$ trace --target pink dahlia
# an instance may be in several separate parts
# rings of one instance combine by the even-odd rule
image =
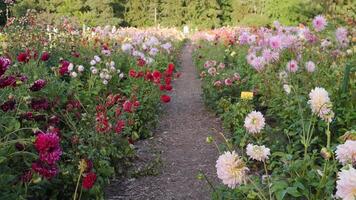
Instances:
[[[356,141],[348,140],[343,144],[338,145],[335,154],[336,152],[336,158],[344,165],[348,163],[352,163],[350,164],[356,163]]]
[[[337,184],[336,189],[337,189],[336,193],[336,197],[338,197],[344,200],[355,200],[356,194],[356,171],[355,169],[351,167],[351,168],[347,170],[345,169],[338,173],[338,179],[336,182]]]
[[[327,25],[327,21],[326,20],[322,15],[319,15],[314,18],[312,24],[313,22],[313,26],[316,31],[319,32],[323,30],[324,30]]]
[[[274,36],[269,39],[269,44],[272,49],[277,49],[277,50],[282,48],[282,40],[280,36]]]
[[[336,38],[339,44],[342,46],[346,47],[348,45],[349,41],[348,36],[347,38],[348,33],[347,29],[343,27],[341,27],[337,29],[335,33]]]
[[[315,71],[316,67],[315,63],[311,61],[307,61],[309,62],[306,62],[305,67],[307,71],[311,73]]]
[[[59,160],[62,153],[62,151],[60,147],[60,140],[57,134],[53,133],[39,133],[36,137],[36,139],[34,144],[37,151],[39,152],[40,160],[50,165],[54,164]]]
[[[11,64],[11,60],[5,57],[1,56],[0,59],[0,77],[5,73]]]
[[[249,133],[251,134],[255,134],[260,133],[260,131],[264,128],[265,124],[265,120],[263,115],[261,112],[255,111],[253,111],[247,115],[244,122],[244,126]]]
[[[287,68],[286,66],[287,71],[295,73],[298,69],[298,62],[294,60],[289,61],[287,64]]]

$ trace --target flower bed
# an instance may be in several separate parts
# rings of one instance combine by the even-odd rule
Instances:
[[[221,147],[222,154],[216,162],[217,175],[227,187],[218,187],[213,194],[214,199],[330,199],[334,197],[342,199],[354,199],[356,192],[355,176],[356,153],[355,110],[355,35],[354,27],[343,27],[329,22],[321,15],[311,21],[311,28],[301,25],[297,27],[285,27],[276,22],[273,28],[226,28],[207,33],[199,33],[196,37],[194,58],[203,83],[204,99],[207,105],[221,116],[225,130],[231,134],[225,145]],[[212,142],[212,138],[208,138],[207,142]]]
[[[0,185],[0,199],[103,199],[103,188],[113,176],[125,173],[125,167],[134,154],[133,143],[139,139],[149,137],[157,121],[161,103],[167,103],[171,100],[169,94],[172,89],[172,81],[179,76],[174,62],[183,40],[179,32],[173,29],[118,29],[111,27],[84,28],[80,31],[65,22],[62,28],[39,24],[32,18],[28,17],[14,22],[1,32],[0,40],[2,44],[0,62]]]

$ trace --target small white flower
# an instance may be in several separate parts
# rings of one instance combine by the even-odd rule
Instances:
[[[83,65],[79,65],[77,68],[78,72],[83,72],[84,70],[84,66]]]
[[[111,79],[111,75],[107,74],[106,73],[105,78],[106,80],[110,80]]]
[[[72,71],[74,68],[74,66],[71,62],[68,67],[68,71]]]
[[[119,76],[120,80],[121,79],[124,77],[124,73],[121,73]]]
[[[106,75],[104,72],[101,72],[99,75],[101,79],[104,79]]]
[[[95,68],[91,70],[92,74],[97,74],[98,72],[99,71]]]
[[[95,60],[91,60],[90,63],[92,65],[96,65],[96,61]]]
[[[285,85],[284,83],[283,88],[287,94],[290,94],[291,90],[290,86],[286,84]]]
[[[77,73],[73,71],[72,73],[71,71],[71,77],[76,78],[77,77]]]
[[[100,62],[101,60],[102,59],[98,56],[96,55],[95,54],[94,59],[96,62]]]
[[[116,70],[116,69],[113,65],[111,68],[110,66],[110,71],[115,72]]]
[[[103,84],[106,85],[108,84],[108,81],[107,80],[103,80]]]
[[[117,69],[117,70],[118,75],[121,71],[120,69]]]
[[[111,61],[110,64],[111,67],[115,67],[115,62],[113,61]]]

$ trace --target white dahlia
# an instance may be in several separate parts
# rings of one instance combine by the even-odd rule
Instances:
[[[245,165],[244,161],[238,156],[238,154],[234,151],[232,152],[225,152],[224,154],[220,155],[216,163],[217,174],[219,179],[221,179],[224,184],[233,189],[237,186],[245,182],[246,177],[247,175],[248,169]]]
[[[309,95],[310,100],[308,102],[309,106],[310,105],[312,112],[324,120],[330,122],[334,116],[334,114],[332,110],[331,111],[332,104],[330,100],[328,92],[323,88],[319,87],[315,87],[317,88],[312,89]]]
[[[252,134],[256,134],[258,133],[264,128],[265,124],[265,120],[261,112],[255,111],[251,111],[253,112],[249,113],[245,119],[244,124],[244,126],[248,132]]]
[[[338,173],[338,177],[336,189],[337,189],[336,193],[336,197],[338,197],[344,200],[355,200],[356,198],[356,171],[355,169],[351,167],[349,170],[342,170],[342,171]]]
[[[246,154],[252,159],[259,161],[263,161],[263,162],[268,159],[268,157],[270,154],[270,149],[265,147],[264,145],[260,146],[251,144],[248,144],[246,148]]]

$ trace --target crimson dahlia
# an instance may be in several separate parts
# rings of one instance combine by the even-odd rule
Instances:
[[[162,95],[161,97],[161,101],[165,103],[171,102],[169,101],[171,100],[170,96],[166,95]]]
[[[11,100],[7,101],[0,106],[1,110],[5,112],[7,112],[15,109],[16,105],[16,101],[14,100]]]
[[[41,60],[44,61],[44,62],[49,60],[50,56],[48,52],[44,52],[41,57]]]
[[[25,52],[21,52],[23,53],[20,53],[17,57],[18,62],[25,63],[27,63],[29,61],[30,57],[29,53]]]
[[[34,92],[36,91],[40,91],[44,86],[45,88],[45,86],[47,82],[45,80],[41,79],[38,80],[37,79],[29,89]]]
[[[95,173],[93,172],[89,172],[91,173],[86,174],[83,180],[82,185],[83,188],[88,190],[92,188],[95,182],[97,177]]]
[[[60,147],[60,141],[59,136],[55,133],[39,133],[36,137],[35,143],[34,144],[36,149],[39,153],[40,160],[50,165],[54,164],[59,160],[61,155],[62,155],[62,151]]]
[[[36,99],[32,100],[30,104],[32,109],[36,110],[37,111],[41,110],[41,109],[45,110],[49,109],[50,106],[48,101],[45,99],[37,99],[35,100]]]

